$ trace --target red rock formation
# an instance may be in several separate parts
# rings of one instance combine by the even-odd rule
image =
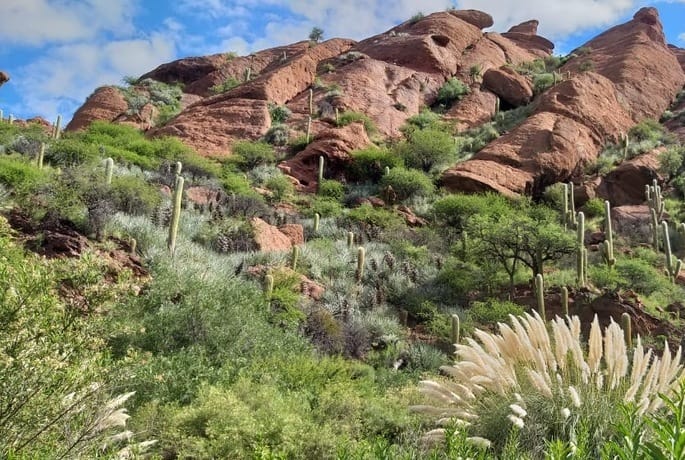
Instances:
[[[254,236],[255,242],[259,251],[266,252],[284,251],[290,249],[292,245],[290,238],[284,234],[275,227],[271,225],[259,218],[253,217],[251,222],[254,232]]]
[[[528,104],[533,99],[533,90],[532,85],[528,79],[518,73],[510,67],[504,66],[499,68],[488,70],[483,76],[483,86],[495,94],[508,103],[516,107]]]
[[[539,193],[545,186],[567,179],[582,168],[585,163],[595,160],[606,141],[617,141],[617,136],[645,117],[658,117],[668,106],[685,81],[685,75],[672,52],[665,45],[661,25],[654,9],[641,9],[632,21],[612,29],[589,42],[591,53],[573,59],[563,70],[579,71],[581,59],[591,58],[596,72],[581,73],[557,85],[543,95],[531,117],[509,133],[502,136],[487,146],[472,159],[449,169],[443,176],[443,184],[450,190],[473,191],[494,190],[510,195],[526,193]]]
[[[472,87],[471,92],[456,104],[445,114],[445,118],[451,120],[458,122],[457,129],[461,130],[473,128],[484,123],[491,121],[495,113],[496,102],[497,96],[488,91],[482,91],[476,87]]]
[[[288,237],[292,245],[300,245],[304,244],[304,230],[302,224],[285,224],[277,229],[282,233]]]
[[[75,113],[72,119],[66,127],[66,131],[73,131],[82,129],[88,126],[91,122],[95,120],[114,121],[128,110],[128,105],[121,91],[114,87],[107,86],[98,88]]]
[[[470,9],[468,10],[450,10],[449,13],[468,23],[477,27],[480,29],[484,29],[490,27],[494,25],[494,21],[492,17],[488,14],[477,10]]]
[[[660,179],[658,172],[660,164],[658,157],[665,149],[658,149],[653,151],[643,154],[622,163],[603,177],[601,179],[597,188],[597,195],[603,199],[608,200],[615,206],[638,205],[645,202],[645,185],[650,185],[654,179]]]
[[[519,46],[540,57],[544,57],[550,55],[554,48],[554,44],[543,37],[537,35],[537,30],[539,22],[536,20],[529,20],[513,27],[507,32],[501,35],[507,38],[514,42]]]
[[[10,79],[9,75],[5,72],[4,71],[0,71],[0,86],[1,86],[10,80]]]

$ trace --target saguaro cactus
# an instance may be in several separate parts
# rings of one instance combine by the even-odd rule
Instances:
[[[354,243],[355,236],[353,232],[348,232],[347,235],[347,247],[350,248]]]
[[[611,220],[610,205],[609,201],[605,201],[605,240],[600,247],[601,253],[606,263],[609,268],[613,268],[615,264],[616,260],[614,257],[614,251]]]
[[[297,270],[297,267],[299,259],[300,250],[299,246],[294,246],[292,247],[291,260],[291,266],[292,270]]]
[[[61,115],[58,115],[53,129],[53,138],[58,140],[61,134],[61,122],[62,120]]]
[[[315,213],[314,220],[314,229],[313,227],[314,233],[318,233],[319,232],[320,220],[320,215],[319,213]]]
[[[628,349],[632,349],[632,334],[631,317],[627,312],[623,312],[621,316],[621,320],[622,328],[624,332],[624,336],[626,344]]]
[[[577,249],[576,253],[577,259],[577,282],[579,286],[584,287],[587,281],[587,250],[585,247],[584,242],[585,224],[584,213],[579,211],[577,214]]]
[[[114,163],[112,158],[107,158],[105,161],[105,179],[107,185],[111,184],[113,175],[113,167]]]
[[[562,311],[564,316],[568,316],[569,314],[569,295],[568,288],[564,285],[561,289],[561,299]]]
[[[538,309],[539,314],[542,319],[546,321],[546,316],[544,294],[544,282],[542,274],[538,273],[535,278],[535,290]]]
[[[178,232],[178,228],[180,220],[181,207],[183,192],[184,180],[182,176],[177,176],[174,189],[172,213],[167,244],[170,251],[173,257],[175,252],[176,242]]]
[[[325,159],[323,155],[321,155],[320,157],[319,155],[318,168],[318,175],[317,177],[318,181],[317,186],[319,189],[324,179],[324,173]]]
[[[661,226],[662,227],[665,257],[665,271],[671,282],[675,282],[678,275],[682,266],[682,260],[675,258],[672,254],[669,234],[668,225],[666,221],[662,221]]]
[[[309,115],[312,116],[313,116],[314,111],[313,108],[313,89],[310,88],[309,91]]]
[[[267,274],[265,277],[264,282],[264,294],[267,300],[271,300],[273,294],[274,284],[274,278],[271,274]]]
[[[175,163],[175,176],[180,176],[182,172],[182,166],[183,168],[182,162],[179,161]]]
[[[451,344],[455,344],[459,343],[460,337],[460,320],[458,315],[454,314],[451,317]]]
[[[309,144],[311,139],[311,129],[312,119],[311,115],[309,116],[308,116],[306,132],[306,143]]]
[[[45,153],[46,145],[45,143],[41,143],[36,162],[38,169],[43,169],[44,157]]]
[[[577,224],[574,196],[574,185],[571,181],[568,184],[564,183],[564,197],[563,202],[564,222],[565,228],[571,227],[572,228],[576,228]]]
[[[365,249],[359,246],[357,256],[357,267],[355,275],[357,282],[360,282],[362,279],[364,274],[365,258]]]

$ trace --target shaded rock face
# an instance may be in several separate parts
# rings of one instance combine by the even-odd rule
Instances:
[[[595,160],[605,142],[616,142],[619,133],[625,132],[637,122],[647,117],[657,118],[668,107],[685,81],[685,75],[673,54],[665,44],[662,29],[655,10],[647,8],[637,13],[632,21],[611,29],[587,44],[592,50],[589,54],[572,59],[562,70],[571,72],[571,78],[558,84],[541,96],[531,117],[508,133],[494,141],[469,160],[447,170],[442,177],[443,185],[453,191],[477,192],[491,190],[513,196],[523,194],[539,194],[547,186],[559,181],[565,181],[580,172],[585,164]],[[580,65],[589,55],[594,71],[580,72]]]
[[[596,191],[598,196],[605,200],[609,200],[613,206],[638,205],[644,203],[645,199],[645,186],[651,184],[654,179],[660,180],[658,172],[660,164],[658,156],[665,149],[657,149],[657,150],[643,154],[622,163],[603,177],[601,179]]]
[[[528,79],[519,74],[510,67],[503,66],[497,69],[489,69],[483,76],[483,86],[502,99],[515,107],[528,104],[533,97],[533,89],[531,84]]]
[[[641,241],[650,241],[651,236],[650,223],[650,208],[646,205],[628,205],[624,206],[613,207],[611,211],[612,215],[612,222],[614,230],[620,234]]]
[[[10,79],[9,75],[5,72],[4,71],[0,71],[0,86],[1,86],[9,81]]]

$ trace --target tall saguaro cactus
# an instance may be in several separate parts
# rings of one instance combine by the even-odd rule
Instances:
[[[652,245],[654,250],[658,252],[659,246],[659,223],[663,218],[665,206],[663,200],[661,188],[658,184],[656,179],[654,179],[652,185],[645,185],[645,195],[650,211],[650,227],[652,234]]]
[[[323,155],[319,155],[318,165],[317,188],[320,189],[322,183],[324,178],[324,173],[325,159]]]
[[[114,163],[112,158],[107,158],[105,161],[105,174],[106,184],[109,185],[111,184],[113,175],[113,167]]]
[[[661,225],[663,236],[663,241],[665,256],[665,270],[666,274],[673,283],[678,275],[682,266],[682,260],[675,258],[672,254],[669,234],[668,225],[666,221],[662,221]]]
[[[572,228],[576,228],[577,224],[574,195],[574,185],[571,181],[568,184],[564,183],[564,195],[563,202],[564,224],[565,228],[571,227]]]
[[[59,139],[61,134],[61,125],[62,119],[61,115],[58,115],[53,129],[53,138],[55,139]]]
[[[454,314],[451,317],[451,343],[454,345],[459,343],[460,337],[460,320],[458,315]]]
[[[601,244],[600,248],[602,256],[606,263],[609,268],[613,268],[615,264],[616,260],[614,256],[614,251],[612,229],[610,206],[609,201],[605,201],[605,241]]]
[[[173,256],[175,252],[178,230],[180,219],[181,207],[183,192],[184,180],[182,176],[177,176],[176,179],[174,192],[172,213],[169,230],[168,240],[167,242],[169,250]]]
[[[46,145],[45,143],[41,143],[41,144],[36,161],[36,166],[37,164],[38,169],[43,169],[44,157],[45,153]]]
[[[567,287],[563,286],[561,289],[561,299],[562,311],[564,316],[569,316],[569,292]]]
[[[577,261],[576,259],[577,277],[578,286],[585,287],[587,280],[587,250],[584,245],[585,223],[584,213],[579,211],[576,216],[577,222],[577,249],[576,253]]]
[[[539,315],[545,322],[546,318],[545,304],[544,293],[544,282],[542,274],[538,273],[535,278],[535,290],[538,309]]]
[[[363,279],[365,263],[365,247],[359,247],[357,257],[357,267],[355,275],[357,282],[359,282]]]

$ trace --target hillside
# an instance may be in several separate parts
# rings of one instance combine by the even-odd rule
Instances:
[[[685,50],[666,44],[657,9],[643,8],[628,22],[609,29],[566,56],[554,55],[554,43],[537,34],[538,21],[530,20],[501,33],[491,32],[492,16],[476,10],[451,10],[416,16],[386,32],[358,42],[342,38],[299,42],[240,57],[231,52],[172,61],[118,86],[98,87],[68,123],[0,118],[0,456],[14,460],[35,458],[274,459],[386,459],[447,458],[558,459],[679,457],[681,450],[685,378],[681,349],[685,308]],[[0,85],[10,77],[0,71]]]

